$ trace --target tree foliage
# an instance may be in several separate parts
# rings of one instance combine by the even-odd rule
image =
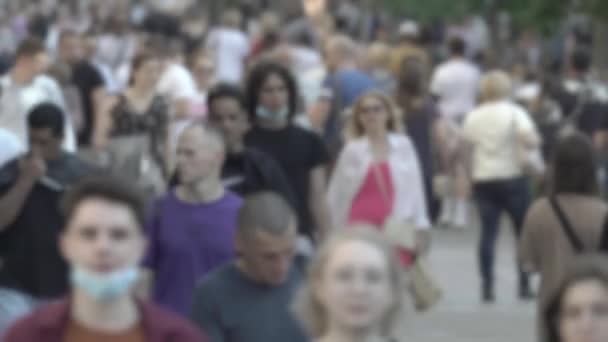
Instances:
[[[505,11],[509,13],[514,22],[518,27],[535,28],[547,33],[556,28],[559,24],[571,11],[576,10],[602,20],[608,20],[608,0],[382,0],[387,8],[394,14],[411,17],[423,21],[427,21],[438,18],[447,19],[458,19],[470,13],[486,13],[490,11]]]

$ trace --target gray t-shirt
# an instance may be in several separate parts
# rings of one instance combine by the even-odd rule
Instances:
[[[304,280],[304,262],[296,260],[287,280],[282,286],[274,287],[257,284],[248,278],[232,263],[224,266],[209,274],[196,291],[192,316],[193,321],[207,334],[210,342],[288,342],[307,342],[308,340],[302,328],[290,312],[291,303],[296,291]]]

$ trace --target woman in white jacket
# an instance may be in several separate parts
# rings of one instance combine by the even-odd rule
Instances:
[[[402,133],[400,113],[389,97],[379,93],[370,92],[359,99],[353,108],[352,115],[346,129],[347,143],[341,153],[329,186],[328,200],[334,227],[338,229],[357,224],[369,224],[381,228],[389,218],[411,223],[420,231],[428,231],[430,226],[423,187],[423,181],[416,152],[410,139]],[[427,234],[419,234],[417,252],[423,252],[428,241]],[[405,256],[402,252],[402,262]]]

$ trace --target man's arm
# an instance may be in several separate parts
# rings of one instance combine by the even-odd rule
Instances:
[[[324,166],[317,166],[310,172],[309,206],[315,223],[316,229],[317,227],[316,236],[317,240],[322,240],[329,234],[331,226],[331,221],[328,209],[327,199],[325,195],[326,191],[326,171]]]
[[[0,222],[0,232],[6,230],[16,219],[23,208],[24,204],[36,181],[46,173],[46,165],[42,159],[34,157],[30,157],[19,161],[19,176],[14,184],[5,195],[0,198]]]

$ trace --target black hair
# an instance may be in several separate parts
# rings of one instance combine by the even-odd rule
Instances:
[[[248,108],[248,112],[250,116],[251,122],[255,122],[255,115],[259,102],[261,89],[271,75],[276,75],[280,77],[286,85],[288,92],[288,101],[289,117],[290,121],[296,113],[298,100],[298,91],[296,82],[291,72],[285,67],[280,64],[273,62],[263,61],[254,67],[251,71],[247,81],[246,92],[246,96]]]
[[[145,219],[146,203],[145,199],[141,190],[134,185],[133,182],[129,182],[124,179],[113,176],[101,175],[90,176],[82,180],[66,193],[61,202],[61,209],[68,223],[80,205],[83,201],[91,199],[100,199],[111,202],[121,204],[129,208],[134,216],[143,233]]]
[[[553,165],[554,169],[552,189],[554,194],[567,193],[571,193],[587,195],[595,195],[599,193],[599,187],[596,176],[596,161],[592,144],[589,138],[581,133],[575,133],[559,139],[553,157]]]
[[[64,114],[61,108],[52,103],[42,103],[33,108],[29,113],[27,119],[29,129],[50,129],[55,137],[60,138],[64,136],[64,127],[65,123]]]
[[[458,37],[454,37],[450,39],[449,44],[449,50],[452,55],[463,56],[465,55],[466,48],[466,44],[462,38]]]
[[[209,109],[213,108],[212,107],[212,103],[220,99],[225,98],[230,98],[236,100],[241,108],[245,111],[247,110],[247,105],[244,94],[238,86],[232,84],[226,83],[219,83],[209,90],[207,101]]]
[[[578,48],[570,55],[570,62],[575,71],[582,73],[587,73],[591,66],[592,60],[591,55],[587,49],[583,48]]]

